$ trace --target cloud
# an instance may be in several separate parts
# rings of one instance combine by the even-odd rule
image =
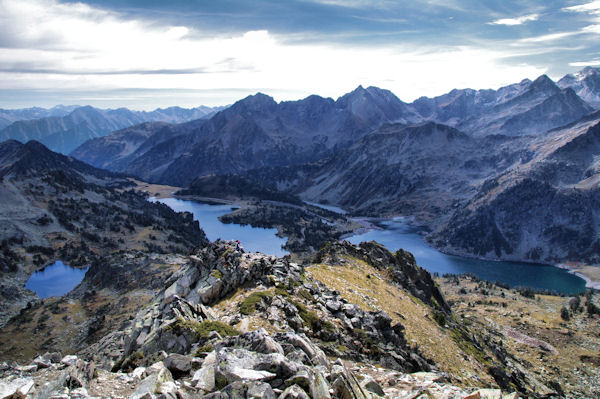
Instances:
[[[579,5],[567,7],[563,8],[563,11],[579,12],[583,12],[595,14],[600,14],[600,1],[593,1],[591,2]]]
[[[600,66],[600,59],[594,59],[594,60],[579,62],[570,62],[569,65],[571,66],[581,68],[579,67],[594,66]]]
[[[562,32],[531,37],[525,38],[519,40],[520,43],[545,43],[565,39],[565,38],[577,35],[584,33],[584,32],[580,30],[578,31]]]
[[[487,23],[490,25],[503,25],[510,26],[521,25],[527,22],[531,21],[535,21],[539,19],[539,14],[529,14],[531,15],[526,15],[518,17],[512,18],[508,18],[500,19]]]
[[[233,102],[240,96],[262,90],[280,100],[289,100],[312,94],[335,97],[351,90],[360,84],[379,86],[391,90],[404,100],[409,101],[423,95],[432,96],[442,94],[454,88],[495,88],[545,73],[546,69],[523,60],[515,61],[510,57],[523,57],[522,49],[510,47],[514,41],[469,40],[470,45],[456,45],[431,41],[389,40],[375,43],[367,41],[357,44],[356,40],[336,41],[326,37],[320,40],[289,40],[294,34],[278,34],[266,29],[215,35],[179,20],[170,23],[123,14],[79,3],[63,3],[57,0],[0,0],[0,87],[4,93],[9,90],[33,93],[66,93],[85,92],[88,99],[100,98],[95,93],[117,93],[121,90],[128,90],[127,105],[135,108],[135,92],[140,93],[140,104],[149,109],[148,101],[155,101],[154,106],[177,103],[176,93],[197,93],[196,104],[216,105]],[[535,46],[545,38],[538,37],[523,45],[531,52],[544,46]],[[428,1],[427,4],[451,6],[453,1]],[[366,2],[353,0],[344,4],[357,6]],[[351,31],[340,31],[339,34],[363,34]],[[142,94],[149,92],[157,94],[149,99]],[[191,97],[182,96],[188,105]],[[211,92],[226,93],[217,95],[205,94]]]

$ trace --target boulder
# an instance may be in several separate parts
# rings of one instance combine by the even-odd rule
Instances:
[[[129,399],[140,399],[149,394],[151,395],[158,394],[165,394],[168,398],[171,394],[175,397],[175,393],[176,387],[173,383],[172,376],[168,369],[164,368],[159,371],[150,375],[143,380],[132,394]]]
[[[65,365],[67,366],[71,366],[75,365],[78,359],[78,357],[74,355],[67,355],[62,358],[60,362]]]
[[[192,378],[192,381],[195,387],[204,391],[209,392],[215,389],[215,377],[216,355],[214,351],[207,355],[201,368],[195,372]]]
[[[275,399],[275,393],[269,384],[257,381],[236,381],[224,387],[221,391],[221,398],[224,394],[230,399],[249,399],[253,398],[258,399]]]
[[[347,399],[370,399],[370,395],[360,386],[355,376],[351,373],[343,366],[337,364],[332,367],[332,369],[330,377],[333,381],[331,385],[334,391],[334,396],[338,398]]]
[[[27,396],[34,386],[34,380],[30,378],[14,378],[12,379],[6,379],[0,380],[0,398],[24,398]]]
[[[131,375],[134,379],[138,379],[140,380],[146,377],[146,368],[144,367],[138,367],[132,371]]]
[[[33,360],[32,365],[34,365],[39,369],[48,368],[52,365],[52,361],[42,356],[38,356]]]
[[[341,308],[342,307],[342,303],[340,301],[336,300],[327,300],[325,304],[326,308],[331,312],[334,313],[338,312]]]
[[[243,334],[236,337],[230,338],[226,345],[243,348],[248,350],[265,354],[275,353],[284,354],[284,351],[281,345],[272,338],[262,327],[261,329]]]
[[[360,385],[362,388],[372,393],[382,397],[385,397],[385,393],[383,389],[372,377],[367,375],[361,382]]]
[[[279,395],[278,399],[310,399],[309,395],[301,388],[297,385],[293,385],[287,388]]]
[[[248,384],[247,394],[246,398],[261,399],[275,399],[275,393],[271,387],[268,383],[257,381],[255,381]]]
[[[172,374],[175,379],[178,379],[189,374],[192,368],[192,358],[190,357],[178,354],[171,354],[163,361],[164,365]]]
[[[299,370],[296,374],[285,381],[286,386],[298,385],[300,387],[305,391],[309,393],[312,399],[330,399],[329,386],[326,379],[319,369],[306,367]]]

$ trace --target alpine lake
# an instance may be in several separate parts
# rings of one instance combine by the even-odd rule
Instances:
[[[521,286],[554,291],[566,294],[573,294],[585,291],[585,280],[558,267],[531,263],[485,260],[445,254],[428,245],[423,239],[423,229],[410,224],[408,219],[401,217],[375,221],[378,228],[346,238],[350,242],[357,244],[361,242],[374,240],[382,244],[393,252],[401,248],[410,252],[415,256],[417,264],[432,273],[445,274],[457,274],[468,273],[473,274],[486,281],[506,283],[511,287]],[[286,239],[276,236],[277,230],[222,223],[217,218],[237,208],[232,205],[215,205],[173,198],[155,199],[151,199],[162,202],[176,211],[187,211],[192,213],[209,239],[240,240],[244,248],[249,251],[256,251],[281,257],[289,253],[282,248]],[[310,204],[342,213],[341,209],[323,205],[312,203]]]
[[[378,228],[346,238],[350,242],[357,244],[364,241],[377,241],[393,252],[401,248],[410,252],[415,256],[418,265],[432,273],[445,274],[455,274],[470,273],[486,281],[506,283],[511,287],[527,287],[550,290],[566,294],[573,294],[585,291],[585,280],[558,267],[529,263],[485,260],[445,254],[428,245],[423,239],[423,229],[410,224],[407,218],[397,217],[396,218],[373,221]],[[289,254],[283,247],[287,239],[276,236],[277,230],[273,228],[258,228],[247,225],[229,224],[222,223],[218,218],[236,209],[236,205],[211,204],[173,198],[149,199],[160,202],[179,212],[185,211],[190,212],[211,241],[218,239],[227,240],[239,240],[246,251],[259,252],[280,257]],[[65,295],[81,282],[87,269],[74,269],[59,260],[30,276],[25,286],[42,298]],[[339,208],[326,207],[337,212]],[[322,205],[310,203],[317,206]]]

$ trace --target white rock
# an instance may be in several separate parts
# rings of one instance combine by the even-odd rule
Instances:
[[[67,355],[62,358],[61,363],[68,366],[72,366],[75,365],[78,359],[78,357],[74,355]]]
[[[24,397],[30,392],[34,385],[33,379],[29,378],[18,378],[11,380],[4,380],[0,381],[0,398],[11,397],[14,395],[20,397]]]
[[[262,380],[271,379],[277,376],[276,374],[265,371],[259,370],[254,370],[235,367],[230,370],[231,375],[241,380]]]
[[[142,379],[145,377],[146,373],[146,368],[144,367],[137,367],[136,370],[135,368],[131,374],[131,375],[133,378]]]

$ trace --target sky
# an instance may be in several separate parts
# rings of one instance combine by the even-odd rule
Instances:
[[[403,101],[410,102],[421,96],[437,96],[456,88],[492,89],[544,74],[556,80],[585,66],[600,66],[600,1],[580,0],[405,0],[103,0],[81,1],[53,0],[0,0],[0,108],[49,107],[59,104],[88,104],[103,108],[151,109],[176,105],[184,107],[226,105],[253,93],[264,92],[279,101],[300,99],[312,94],[336,98],[361,85],[389,89]]]

